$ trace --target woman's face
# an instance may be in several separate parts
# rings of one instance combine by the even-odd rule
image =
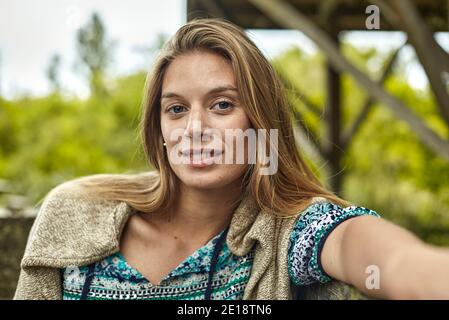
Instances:
[[[247,167],[247,146],[237,142],[241,139],[229,138],[231,132],[242,133],[233,129],[240,129],[243,133],[252,126],[239,99],[233,70],[229,61],[217,54],[205,51],[194,51],[176,57],[169,65],[163,78],[161,100],[161,122],[162,136],[165,142],[170,165],[177,176],[186,186],[205,189],[211,189],[223,187],[241,178]],[[236,152],[243,152],[244,161],[236,161]]]

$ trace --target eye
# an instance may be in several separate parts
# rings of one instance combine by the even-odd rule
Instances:
[[[184,111],[186,109],[183,106],[179,105],[175,105],[167,109],[167,112],[175,114],[178,114]]]
[[[234,105],[230,102],[225,100],[223,100],[218,102],[211,108],[214,108],[220,111],[226,111],[232,108],[233,106]]]

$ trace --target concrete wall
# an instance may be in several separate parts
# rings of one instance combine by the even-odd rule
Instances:
[[[35,218],[21,217],[6,217],[4,218],[0,218],[0,299],[10,299],[13,297],[19,274],[20,268],[20,264],[24,251],[28,235],[33,222]]]

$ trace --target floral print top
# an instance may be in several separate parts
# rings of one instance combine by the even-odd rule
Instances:
[[[156,300],[168,299],[195,300],[204,299],[215,244],[225,230],[223,230],[202,247],[197,250],[163,278],[160,284],[156,285],[152,284],[137,270],[128,264],[120,252],[115,253],[90,266],[77,266],[61,269],[63,288],[63,300],[79,300],[82,296],[88,299],[104,300],[127,299]],[[353,206],[343,208],[325,200],[310,205],[298,218],[291,234],[288,251],[288,269],[291,281],[296,285],[302,286],[318,282],[325,283],[332,280],[330,276],[325,273],[320,262],[320,254],[325,240],[332,230],[343,221],[353,217],[364,215],[380,216],[377,212],[363,207]],[[231,253],[225,241],[218,255],[217,263],[211,281],[211,299],[230,300],[241,300],[250,275],[255,251],[254,247],[246,256],[237,256]],[[89,286],[84,285],[90,276]]]

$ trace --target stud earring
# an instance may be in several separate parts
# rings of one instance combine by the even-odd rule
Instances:
[[[166,143],[164,141],[163,146],[166,146]]]

